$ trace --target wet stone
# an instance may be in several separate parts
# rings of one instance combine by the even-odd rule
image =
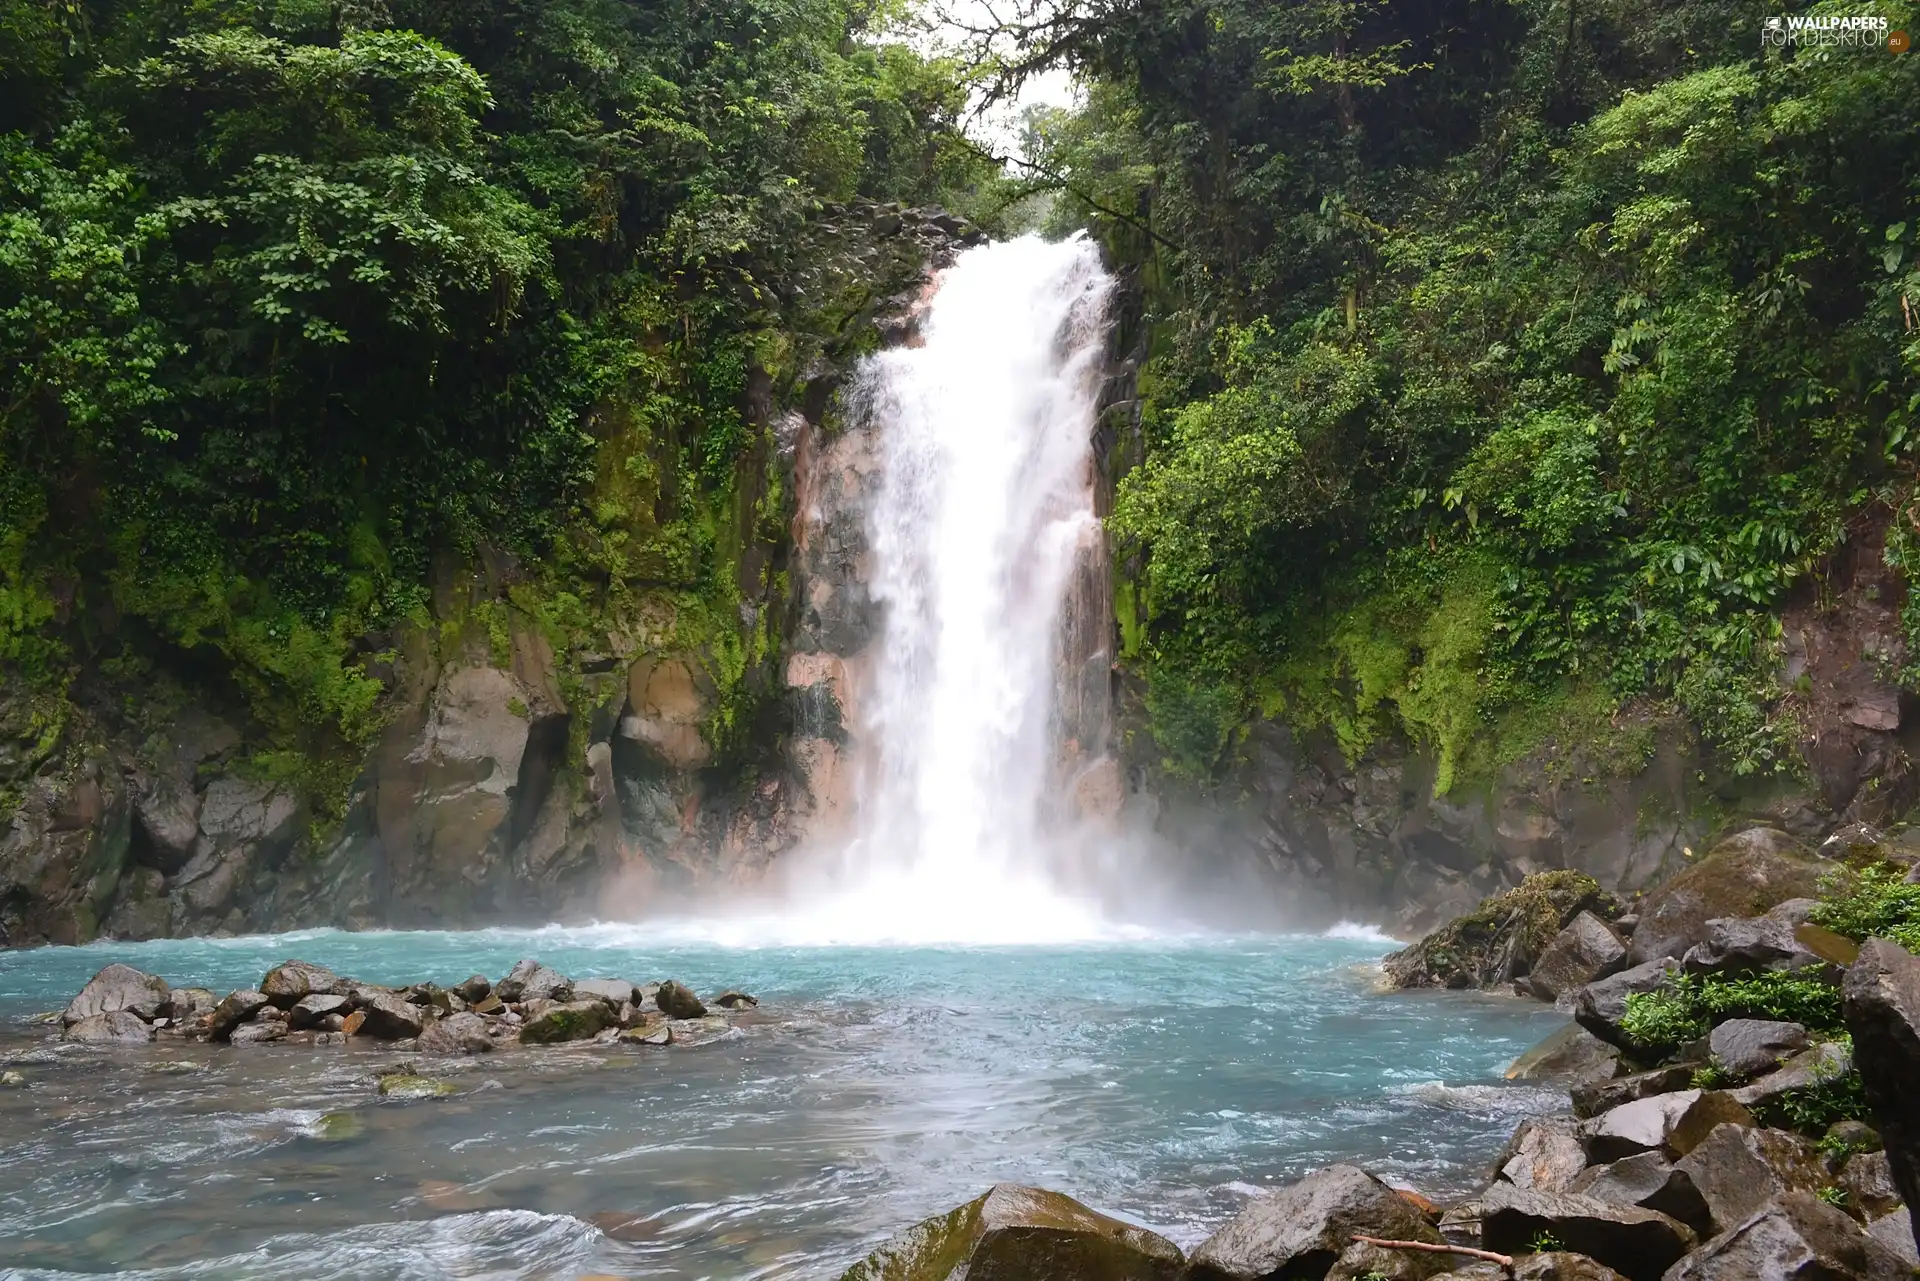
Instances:
[[[378,1083],[378,1093],[384,1097],[399,1099],[422,1099],[448,1096],[457,1092],[457,1088],[453,1082],[438,1078],[406,1073],[397,1073],[380,1077]]]
[[[676,981],[669,980],[661,984],[654,996],[658,1009],[672,1019],[695,1019],[707,1015],[707,1009],[692,990]]]
[[[153,1040],[153,1029],[136,1015],[126,1010],[115,1010],[101,1014],[95,1014],[82,1019],[66,1028],[65,1038],[72,1041],[101,1044],[144,1044]]]

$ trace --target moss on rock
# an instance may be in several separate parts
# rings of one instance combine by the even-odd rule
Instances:
[[[1608,921],[1620,914],[1620,905],[1593,877],[1578,871],[1559,870],[1531,875],[1514,889],[1486,899],[1476,908],[1384,961],[1386,973],[1396,987],[1492,988],[1526,975],[1547,944],[1581,911],[1591,911]]]

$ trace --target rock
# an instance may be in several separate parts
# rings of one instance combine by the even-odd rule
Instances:
[[[1564,1248],[1591,1257],[1635,1281],[1653,1281],[1694,1246],[1696,1235],[1682,1223],[1659,1212],[1632,1205],[1621,1205],[1571,1193],[1554,1193],[1496,1183],[1481,1199],[1483,1247],[1502,1253],[1523,1253],[1544,1234],[1550,1234]]]
[[[421,1099],[447,1096],[458,1092],[453,1082],[442,1079],[407,1073],[397,1073],[379,1077],[378,1092],[385,1097],[401,1099]]]
[[[1679,963],[1670,958],[1660,958],[1620,972],[1576,989],[1572,996],[1572,1010],[1578,1023],[1601,1040],[1630,1051],[1635,1048],[1620,1026],[1626,1011],[1626,1000],[1629,995],[1655,991],[1663,985],[1669,975],[1679,971]]]
[[[1512,1275],[1515,1281],[1626,1281],[1620,1273],[1585,1255],[1561,1251],[1551,1251],[1531,1255],[1516,1262]]]
[[[268,1005],[268,1000],[264,993],[249,989],[242,989],[231,992],[219,1002],[210,1015],[207,1027],[210,1036],[217,1040],[225,1039],[235,1027],[250,1019],[262,1008]]]
[[[65,1039],[78,1042],[101,1043],[145,1044],[153,1039],[153,1030],[146,1022],[130,1011],[122,1009],[87,1016],[68,1026],[64,1032]]]
[[[1920,1249],[1916,1249],[1916,1238],[1909,1209],[1903,1205],[1887,1215],[1868,1223],[1867,1230],[1869,1236],[1896,1256],[1910,1269],[1920,1270]]]
[[[1510,1281],[1512,1274],[1508,1269],[1490,1263],[1474,1261],[1433,1277],[1429,1281]]]
[[[532,959],[523,959],[515,964],[507,976],[494,985],[493,991],[503,1002],[512,1003],[541,999],[564,1001],[572,999],[573,985],[566,977]]]
[[[1884,1145],[1878,1132],[1864,1122],[1853,1120],[1841,1120],[1830,1126],[1823,1136],[1821,1145],[1824,1150],[1846,1153],[1860,1153],[1881,1151]]]
[[[428,1015],[426,1010],[407,1001],[395,993],[367,988],[355,988],[350,996],[361,1022],[354,1028],[342,1028],[350,1035],[358,1033],[385,1040],[396,1040],[417,1037],[427,1025]]]
[[[1488,898],[1468,914],[1448,923],[1413,945],[1387,957],[1383,963],[1388,977],[1396,987],[1496,988],[1528,974],[1536,961],[1578,914],[1588,911],[1610,916],[1618,913],[1618,905],[1590,875],[1561,869],[1532,875],[1511,891]]]
[[[1590,1156],[1597,1161],[1609,1161],[1651,1150],[1663,1150],[1676,1157],[1688,1155],[1716,1126],[1729,1123],[1751,1127],[1757,1124],[1749,1111],[1727,1092],[1693,1089],[1674,1093],[1657,1095],[1621,1106],[1583,1123]]]
[[[1577,1135],[1578,1120],[1570,1115],[1532,1118],[1518,1127],[1496,1164],[1497,1176],[1519,1187],[1555,1191],[1564,1190],[1587,1165],[1585,1146]]]
[[[654,997],[658,1009],[672,1019],[690,1019],[704,1017],[707,1013],[706,1007],[690,989],[676,981],[669,980],[662,983]]]
[[[1920,959],[1884,939],[1868,939],[1843,984],[1843,1014],[1852,1038],[1864,1090],[1883,1141],[1895,1184],[1908,1208],[1920,1203],[1920,1091],[1914,1084],[1920,1081]]]
[[[1382,1182],[1357,1167],[1337,1163],[1253,1201],[1240,1214],[1206,1240],[1191,1256],[1191,1275],[1194,1281],[1246,1281],[1273,1276],[1320,1276],[1348,1249],[1355,1234],[1437,1243],[1443,1238],[1417,1209]]]
[[[1640,1206],[1667,1214],[1699,1232],[1711,1222],[1707,1206],[1688,1174],[1676,1168],[1663,1153],[1648,1151],[1609,1164],[1587,1168],[1565,1190],[1617,1204]]]
[[[1801,924],[1771,914],[1753,919],[1723,918],[1706,922],[1706,938],[1685,952],[1682,967],[1689,973],[1713,973],[1733,976],[1796,970],[1826,965],[1824,959],[1799,941],[1796,931]]]
[[[1505,1073],[1508,1080],[1537,1080],[1561,1082],[1573,1087],[1611,1079],[1616,1075],[1620,1062],[1620,1049],[1602,1041],[1576,1023],[1569,1023],[1514,1060]]]
[[[1594,1117],[1631,1102],[1658,1095],[1689,1089],[1696,1066],[1683,1063],[1575,1087],[1569,1092],[1574,1113],[1583,1118]]]
[[[344,1037],[352,1037],[358,1033],[366,1020],[366,1013],[361,1010],[355,1010],[343,1019],[339,1031]]]
[[[700,1018],[668,1021],[673,1045],[691,1048],[716,1041],[732,1033],[732,1026],[722,1016],[710,1015]]]
[[[228,1038],[231,1044],[238,1045],[257,1044],[286,1039],[289,1030],[287,1023],[276,1020],[270,1020],[243,1024],[231,1030]]]
[[[1858,942],[1820,926],[1809,923],[1797,925],[1794,932],[1795,940],[1807,950],[1832,965],[1842,968],[1850,966],[1857,960],[1860,947]]]
[[[573,999],[598,999],[617,1008],[633,1001],[634,984],[626,980],[603,979],[586,979],[577,981],[573,985]]]
[[[742,992],[729,990],[716,997],[714,1003],[724,1009],[734,1010],[757,1007],[759,1003],[758,998]]]
[[[551,1044],[591,1038],[613,1023],[613,1012],[603,1000],[591,999],[547,1004],[537,1013],[530,1013],[519,1030],[522,1043]]]
[[[263,979],[260,990],[278,1007],[290,1008],[306,997],[313,994],[328,995],[344,994],[346,987],[337,975],[324,967],[298,960],[287,960],[269,971]]]
[[[1721,1124],[1675,1165],[1686,1174],[1706,1204],[1712,1232],[1728,1231],[1787,1191],[1815,1192],[1826,1183],[1826,1171],[1815,1150],[1805,1140],[1787,1132],[1736,1124]]]
[[[1788,900],[1816,896],[1820,877],[1833,866],[1813,855],[1787,834],[1770,828],[1752,828],[1727,838],[1694,864],[1643,898],[1628,960],[1634,967],[1669,956],[1681,956],[1707,937],[1709,920],[1755,917]]]
[[[618,1040],[628,1044],[655,1046],[665,1046],[672,1043],[672,1026],[664,1020],[622,1031]]]
[[[1711,1240],[1667,1274],[1668,1281],[1910,1281],[1910,1272],[1897,1256],[1867,1234],[1850,1217],[1806,1193],[1791,1192],[1772,1205]]]
[[[470,1005],[487,997],[491,990],[490,980],[476,973],[451,989]]]
[[[468,1012],[451,1015],[434,1023],[420,1034],[418,1048],[422,1053],[446,1055],[490,1052],[494,1047],[486,1022],[481,1016]]]
[[[0,1088],[25,1088],[28,1083],[25,1075],[15,1070],[8,1069],[0,1072]]]
[[[1450,1268],[1455,1256],[1391,1249],[1355,1241],[1335,1260],[1324,1281],[1426,1281]]]
[[[323,1142],[345,1142],[361,1137],[365,1131],[364,1123],[356,1113],[351,1111],[335,1111],[322,1114],[306,1131],[307,1137]]]
[[[1777,1070],[1729,1093],[1744,1106],[1751,1108],[1771,1103],[1786,1094],[1829,1081],[1846,1074],[1853,1066],[1853,1055],[1843,1043],[1823,1042],[1797,1055]]]
[[[505,1008],[505,1004],[497,994],[489,993],[471,1003],[471,1012],[484,1015],[501,1013]]]
[[[220,999],[210,990],[203,988],[174,988],[161,1012],[175,1027],[194,1024],[214,1010]]]
[[[1809,1038],[1805,1027],[1797,1023],[1752,1019],[1734,1019],[1718,1024],[1709,1035],[1709,1046],[1713,1059],[1729,1075],[1742,1079],[1775,1069],[1785,1059],[1807,1047]]]
[[[329,1016],[337,1014],[344,1015],[349,1004],[347,996],[334,994],[318,994],[304,997],[292,1006],[288,1013],[291,1026],[295,1028],[313,1028]]]
[[[1102,1215],[1059,1193],[1002,1183],[947,1214],[925,1220],[844,1272],[840,1281],[945,1281],[961,1275],[980,1281],[1018,1281],[1022,1278],[1085,1281],[1181,1281],[1185,1271],[1179,1248],[1155,1234]]]
[[[62,1015],[62,1021],[69,1026],[99,1015],[123,1011],[132,1013],[147,1023],[158,1017],[169,999],[170,990],[164,979],[115,962],[100,970],[69,1003]]]
[[[1840,1171],[1839,1186],[1846,1191],[1849,1205],[1865,1220],[1869,1222],[1890,1214],[1902,1204],[1903,1200],[1893,1178],[1891,1164],[1885,1152],[1857,1153],[1847,1158]]]
[[[1581,911],[1542,951],[1529,972],[1526,983],[1535,996],[1550,1002],[1608,973],[1625,958],[1628,945],[1611,926],[1590,911]]]
[[[200,799],[187,782],[169,777],[160,777],[150,781],[134,800],[133,818],[145,840],[142,860],[168,876],[179,872],[188,862],[199,834]]]

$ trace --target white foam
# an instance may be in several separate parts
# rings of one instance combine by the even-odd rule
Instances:
[[[1322,932],[1322,936],[1331,939],[1375,943],[1398,946],[1401,941],[1387,934],[1375,925],[1343,919]]]

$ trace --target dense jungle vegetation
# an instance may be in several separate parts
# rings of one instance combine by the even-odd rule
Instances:
[[[1059,189],[1055,220],[1090,222],[1141,273],[1153,334],[1141,381],[1146,460],[1123,480],[1114,525],[1130,575],[1121,613],[1163,751],[1186,771],[1217,769],[1248,716],[1281,708],[1297,724],[1330,728],[1351,752],[1391,732],[1425,742],[1439,757],[1438,787],[1497,766],[1552,733],[1605,735],[1608,716],[1627,699],[1685,714],[1734,773],[1791,770],[1797,761],[1794,692],[1778,679],[1781,607],[1807,591],[1842,540],[1886,536],[1895,565],[1920,564],[1914,488],[1920,355],[1920,56],[1885,47],[1762,47],[1764,13],[1882,15],[1893,32],[1920,26],[1909,3],[1763,6],[1714,0],[1145,0],[1069,0],[1026,10],[975,36],[1006,80],[1065,62],[1090,85],[1085,109],[1030,117],[1033,186]]]
[[[155,664],[202,674],[251,706],[263,737],[254,763],[295,773],[369,739],[378,719],[377,659],[399,619],[422,616],[435,555],[517,557],[561,585],[538,605],[585,616],[609,590],[679,592],[682,625],[707,613],[735,632],[736,472],[766,465],[765,424],[747,414],[750,378],[777,401],[846,328],[885,265],[849,201],[966,204],[1001,179],[956,130],[966,97],[956,70],[881,37],[888,12],[859,0],[0,0],[0,672],[28,689],[42,747],[55,738],[77,670],[101,670],[136,691]]]

